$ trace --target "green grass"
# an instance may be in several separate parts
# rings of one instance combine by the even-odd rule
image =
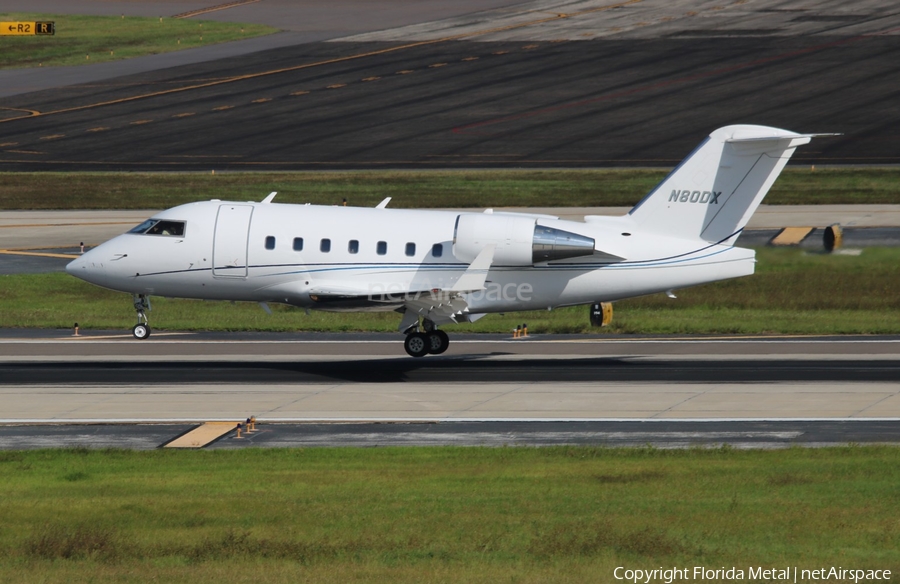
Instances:
[[[56,34],[52,36],[0,36],[0,69],[46,66],[82,65],[174,51],[275,33],[277,29],[262,25],[232,23],[186,19],[74,15],[0,12],[0,21],[54,21]],[[177,4],[164,4],[160,10],[177,8]]]
[[[0,173],[0,209],[161,209],[192,201],[209,199],[260,200],[271,191],[279,191],[278,202],[340,204],[345,197],[351,205],[373,206],[387,196],[393,197],[391,207],[420,208],[451,207],[632,206],[652,189],[667,173],[662,170],[595,170],[520,170],[390,171],[245,173]],[[867,168],[863,169],[787,169],[780,177],[765,200],[769,204],[897,203],[900,199],[900,168]]]
[[[615,303],[614,325],[600,330],[589,326],[587,307],[490,315],[472,324],[445,327],[447,331],[509,333],[517,324],[528,323],[530,333],[686,333],[900,334],[900,248],[867,248],[860,256],[830,255],[791,249],[764,248],[759,250],[756,275],[682,290],[675,301],[662,294]],[[67,328],[77,321],[82,329],[131,328],[134,319],[130,296],[101,289],[64,274],[0,276],[0,327],[32,327]],[[314,311],[308,315],[299,309],[272,305],[273,315],[267,315],[256,303],[231,303],[154,298],[151,324],[155,330],[365,331],[396,331],[400,316],[394,313],[363,313],[337,314]]]
[[[207,582],[611,582],[614,567],[653,568],[660,566],[817,567],[834,565],[900,570],[900,523],[897,519],[900,448],[858,447],[770,451],[617,449],[582,447],[522,448],[296,449],[184,452],[158,451],[144,452],[75,450],[0,452],[0,517],[0,580],[14,582]]]

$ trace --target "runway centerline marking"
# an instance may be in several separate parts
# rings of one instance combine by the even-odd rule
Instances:
[[[577,17],[588,14],[606,11],[641,2],[643,0],[626,0],[626,1],[567,14],[560,14],[535,20],[468,32],[435,39],[414,42],[367,52],[298,65],[225,78],[208,82],[105,101],[38,113],[34,110],[20,110],[34,112],[27,116],[18,116],[0,120],[0,124],[7,122],[96,108],[182,92],[289,72],[325,65],[339,63],[425,46],[480,36],[488,34],[532,26],[558,20]]]

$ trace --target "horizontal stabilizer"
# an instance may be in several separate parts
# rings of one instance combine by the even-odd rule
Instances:
[[[840,136],[840,133],[814,133],[812,134],[799,134],[780,136],[764,136],[742,137],[738,135],[727,139],[724,141],[729,143],[744,142],[758,142],[769,141],[806,139],[806,140],[795,145],[806,144],[813,138],[817,137]]]

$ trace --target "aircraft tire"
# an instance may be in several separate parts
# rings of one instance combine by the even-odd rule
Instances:
[[[446,351],[450,344],[449,336],[444,331],[438,330],[433,330],[433,331],[426,333],[426,335],[429,347],[429,353],[434,354],[440,354]]]
[[[422,357],[428,354],[430,346],[427,336],[424,333],[416,332],[407,335],[404,344],[404,348],[409,355],[413,357]]]
[[[134,337],[139,340],[144,340],[150,337],[151,331],[150,326],[142,324],[138,324],[133,327],[132,332]]]

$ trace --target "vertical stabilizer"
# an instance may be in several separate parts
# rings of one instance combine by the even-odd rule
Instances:
[[[750,125],[735,125],[717,129],[649,194],[632,209],[629,213],[641,231],[688,239],[699,239],[709,242],[733,243],[736,236],[746,224],[786,164],[797,146],[808,143],[813,135],[804,135],[770,127]]]

